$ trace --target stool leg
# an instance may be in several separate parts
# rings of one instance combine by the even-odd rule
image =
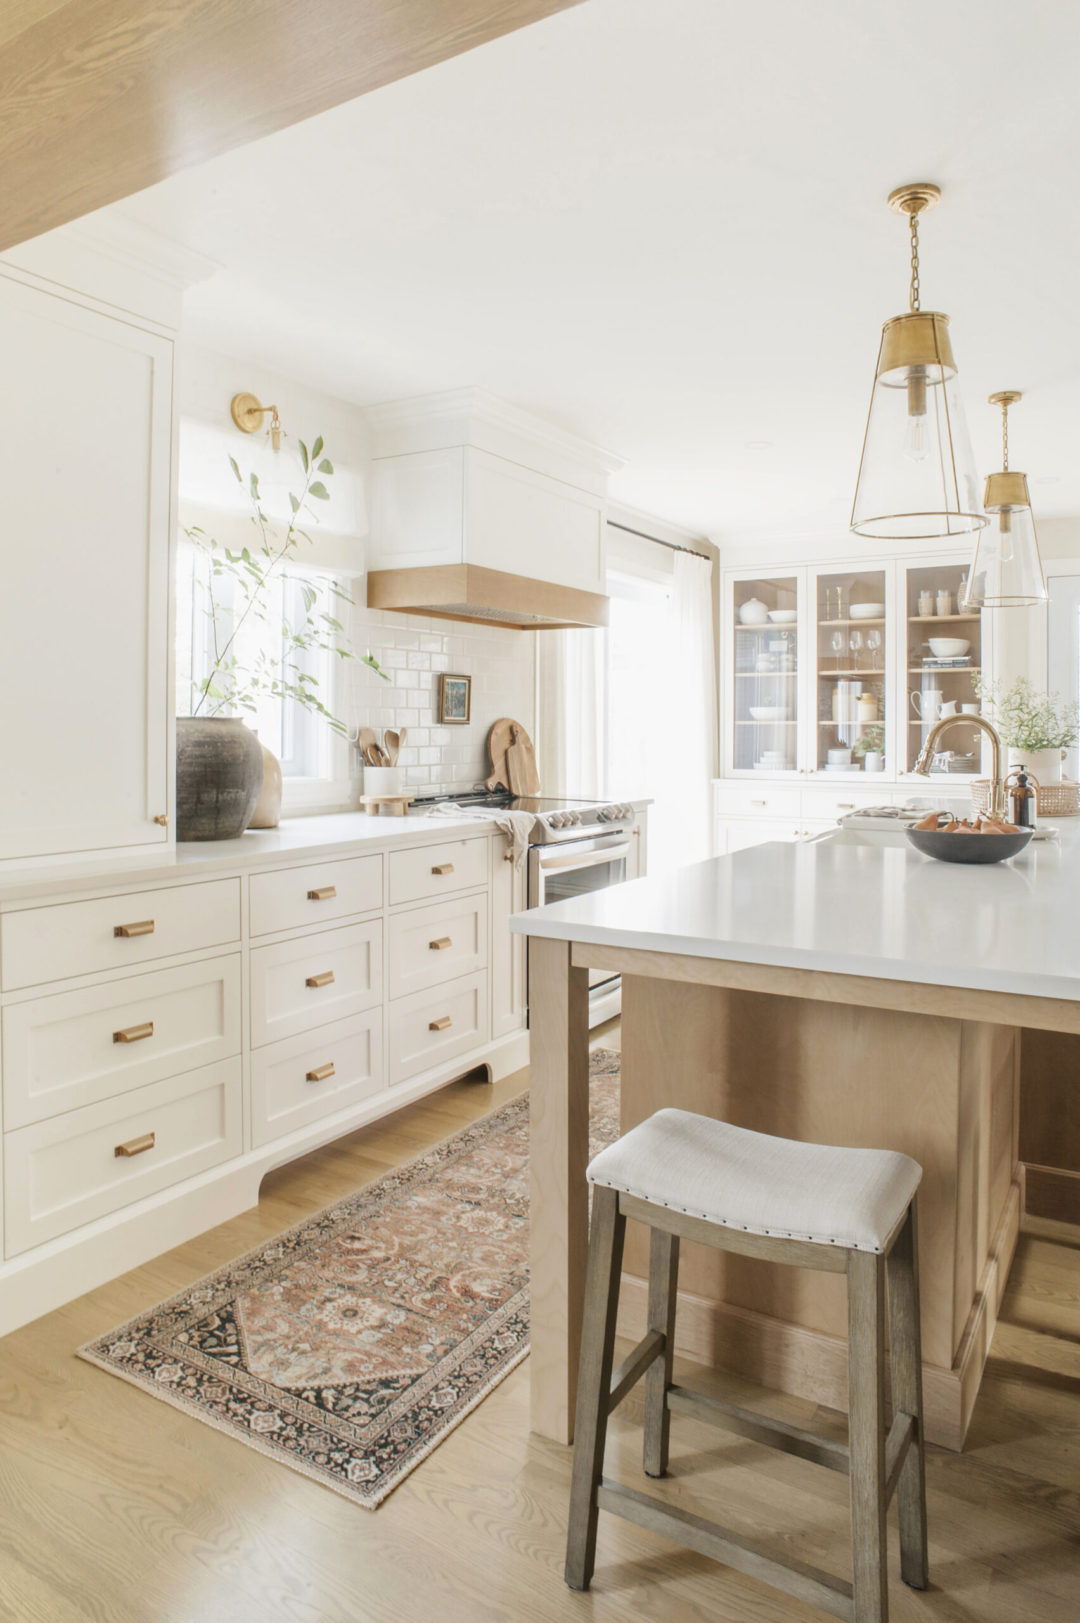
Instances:
[[[928,1560],[925,1485],[925,1453],[923,1432],[921,1350],[916,1209],[914,1201],[887,1261],[892,1392],[894,1410],[908,1413],[916,1420],[916,1430],[897,1484],[902,1579],[917,1590],[928,1586]]]
[[[617,1191],[594,1185],[578,1386],[565,1581],[572,1589],[588,1589],[594,1568],[598,1513],[597,1494],[604,1458],[625,1225],[625,1218],[619,1213]]]
[[[850,1251],[848,1261],[849,1379],[849,1427],[854,1623],[887,1623],[885,1456],[885,1258],[875,1253]]]
[[[670,1411],[666,1403],[666,1394],[672,1383],[673,1349],[676,1309],[679,1245],[678,1236],[654,1227],[651,1231],[648,1308],[648,1330],[658,1330],[665,1338],[664,1354],[653,1362],[645,1375],[644,1472],[651,1477],[663,1477],[667,1470],[669,1453]]]

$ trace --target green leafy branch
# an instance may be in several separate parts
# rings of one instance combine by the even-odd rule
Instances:
[[[296,625],[286,615],[274,616],[271,588],[297,554],[302,543],[313,544],[302,524],[308,519],[319,521],[313,503],[331,499],[324,479],[335,475],[321,435],[311,446],[298,442],[305,480],[299,494],[289,491],[290,517],[282,537],[264,511],[257,475],[252,471],[246,480],[233,456],[228,461],[250,504],[257,542],[234,552],[196,525],[184,530],[203,562],[203,572],[197,578],[203,593],[213,657],[210,671],[200,684],[192,715],[257,711],[260,698],[290,699],[323,718],[335,732],[347,737],[347,726],[326,706],[316,677],[306,668],[312,653],[322,652],[364,664],[387,682],[391,680],[370,651],[358,656],[350,646],[342,620],[321,605],[321,592],[310,580],[298,576],[303,606],[302,620]],[[250,619],[271,629],[281,651],[272,657],[264,645],[247,664],[237,655],[237,638]],[[327,587],[333,604],[353,605],[352,596],[331,576]],[[231,603],[222,602],[224,583],[231,585]]]

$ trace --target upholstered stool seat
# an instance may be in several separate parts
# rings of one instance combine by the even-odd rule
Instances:
[[[921,1177],[921,1167],[908,1156],[892,1151],[822,1146],[773,1137],[677,1109],[660,1110],[595,1157],[588,1169],[589,1181],[709,1222],[745,1232],[881,1253],[909,1207]]]
[[[595,1157],[587,1170],[593,1197],[580,1367],[565,1581],[575,1589],[588,1589],[594,1567],[598,1512],[611,1512],[762,1580],[852,1623],[888,1623],[885,1516],[894,1491],[898,1499],[902,1578],[914,1588],[928,1583],[916,1210],[920,1166],[902,1153],[875,1149],[829,1147],[776,1138],[679,1110],[662,1110]],[[680,1237],[775,1263],[846,1274],[848,1301],[849,1440],[846,1446],[832,1435],[794,1426],[674,1383],[672,1376]],[[602,1476],[607,1418],[643,1375],[645,1379],[644,1472],[661,1478],[667,1471],[671,1414],[685,1414],[850,1475],[853,1581],[789,1559],[672,1503]],[[647,1333],[614,1373],[613,1356],[625,1224],[629,1217],[651,1229]],[[886,1425],[886,1367],[891,1374],[892,1421]]]

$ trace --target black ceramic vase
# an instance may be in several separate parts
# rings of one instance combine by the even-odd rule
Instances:
[[[257,737],[241,720],[234,718],[179,718],[177,722],[176,805],[177,841],[223,840],[237,837],[246,830],[260,796],[263,778],[263,752]]]

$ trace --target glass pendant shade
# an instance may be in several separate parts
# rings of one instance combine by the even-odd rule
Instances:
[[[979,484],[965,418],[956,385],[956,370],[948,330],[948,317],[940,313],[915,310],[887,321],[883,329],[850,525],[855,534],[886,541],[965,536],[988,524],[979,496]]]
[[[978,537],[970,571],[964,608],[1029,606],[1045,601],[1047,593],[1025,474],[1005,470],[987,477],[984,504],[991,521]]]

